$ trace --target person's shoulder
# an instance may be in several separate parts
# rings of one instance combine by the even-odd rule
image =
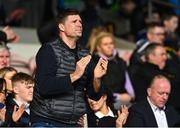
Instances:
[[[17,106],[16,102],[12,99],[14,98],[8,98],[8,101],[6,103],[6,109],[9,111],[13,110],[14,106],[16,105]]]
[[[130,110],[135,110],[141,112],[143,112],[144,109],[147,109],[147,104],[148,104],[146,100],[144,100],[133,104],[130,108]]]

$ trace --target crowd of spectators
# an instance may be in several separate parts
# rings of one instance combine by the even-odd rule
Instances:
[[[100,58],[108,61],[107,71],[101,80],[101,84],[105,87],[101,90],[102,96],[95,102],[94,95],[90,93],[85,97],[87,110],[87,116],[82,118],[80,124],[84,125],[85,119],[88,126],[103,127],[121,127],[125,126],[146,127],[167,127],[180,126],[180,102],[176,99],[180,98],[180,46],[179,23],[179,9],[167,8],[160,4],[154,3],[150,18],[148,10],[148,0],[113,0],[108,3],[108,0],[84,0],[79,2],[83,5],[82,8],[78,8],[76,4],[75,8],[79,9],[83,27],[83,35],[78,41],[79,44],[89,49],[93,62],[98,65]],[[14,127],[27,127],[31,126],[30,116],[31,102],[33,100],[34,86],[36,86],[36,82],[34,78],[34,74],[28,74],[19,71],[10,65],[11,57],[11,53],[6,43],[13,43],[19,41],[20,36],[15,33],[11,27],[12,26],[20,27],[25,25],[23,19],[29,13],[26,7],[29,1],[20,2],[23,0],[16,0],[16,7],[13,7],[6,13],[7,6],[4,1],[0,1],[0,24],[4,27],[0,31],[0,126]],[[32,25],[29,24],[25,27],[36,27],[37,35],[42,46],[46,46],[46,43],[53,41],[59,36],[57,32],[56,15],[61,13],[68,6],[66,2],[62,0],[57,0],[55,3],[50,0],[38,1],[42,4],[41,15],[37,21]],[[117,38],[123,38],[134,43],[137,47],[132,50],[131,57],[127,60],[122,57],[115,45]],[[33,72],[36,74],[36,78],[45,78],[37,73],[35,67]],[[42,97],[47,96],[45,88],[41,88],[42,93]],[[45,58],[42,63],[46,67]],[[166,0],[166,2],[175,2],[170,0]],[[62,83],[56,83],[57,85]]]

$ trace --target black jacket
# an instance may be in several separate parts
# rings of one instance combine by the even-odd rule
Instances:
[[[157,127],[157,123],[153,112],[150,105],[147,100],[147,99],[145,100],[135,104],[129,109],[129,113],[126,124],[129,127]],[[167,122],[169,127],[177,126],[178,122],[179,124],[180,119],[179,115],[177,113],[174,108],[170,106],[166,106],[165,112],[167,120]]]
[[[18,108],[19,107],[16,102],[12,99],[11,100],[10,98],[9,103],[10,104],[6,105],[6,110],[5,121],[4,126],[9,127],[29,127],[30,125],[30,116],[25,110],[24,112],[20,119],[16,122],[13,121],[12,116],[15,104],[17,107]]]
[[[166,75],[166,74],[163,70],[159,69],[160,68],[156,65],[149,63],[143,63],[145,64],[141,64],[141,66],[139,66],[135,73],[131,74],[130,75],[132,82],[135,92],[136,97],[135,99],[136,101],[140,101],[146,98],[147,94],[147,89],[154,76],[159,75]]]
[[[35,84],[34,95],[33,100],[31,105],[32,119],[31,117],[32,122],[43,121],[45,120],[49,122],[53,121],[70,124],[76,124],[79,119],[86,111],[86,107],[84,99],[85,97],[85,89],[87,90],[93,87],[92,82],[93,65],[91,61],[87,68],[85,72],[81,78],[73,83],[71,83],[70,74],[75,71],[76,66],[76,62],[81,58],[89,54],[87,50],[82,48],[78,45],[74,50],[69,48],[62,40],[58,39],[56,41],[49,43],[43,45],[40,49],[38,53],[36,58],[37,68],[35,80]]]
[[[105,85],[114,93],[126,93],[125,85],[126,77],[125,79],[125,74],[127,70],[127,67],[125,62],[120,58],[118,54],[116,54],[116,55],[112,57],[112,58],[108,60],[108,65],[106,74],[103,76],[102,81],[103,85]],[[100,55],[94,54],[92,58],[95,62],[96,63],[97,63],[100,57],[98,56]]]
[[[114,115],[114,117],[108,116],[101,118],[100,119],[96,116],[94,111],[90,110],[88,111],[87,115],[88,127],[115,127],[116,126],[117,112],[117,111],[111,109]]]

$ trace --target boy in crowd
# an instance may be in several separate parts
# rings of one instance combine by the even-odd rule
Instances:
[[[7,108],[5,120],[5,126],[8,126],[13,127],[11,126],[20,127],[26,127],[30,126],[30,111],[29,107],[31,100],[32,102],[33,95],[34,81],[32,77],[27,74],[21,72],[16,74],[12,77],[12,83],[14,95],[14,98],[10,100],[8,105],[5,107]]]

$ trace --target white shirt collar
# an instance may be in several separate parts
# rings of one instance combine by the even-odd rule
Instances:
[[[147,99],[150,105],[156,120],[158,127],[159,128],[168,128],[168,124],[165,112],[164,109],[165,111],[165,107],[164,105],[163,109],[159,109],[158,107],[153,104],[152,103],[148,97]]]
[[[114,117],[115,117],[111,109],[108,107],[108,113],[109,114],[105,115],[101,112],[99,111],[95,112],[95,114],[99,119],[107,116]]]
[[[25,110],[30,116],[30,109],[29,108],[30,104],[28,102],[25,106]],[[13,99],[19,107],[23,104],[22,102],[17,100],[14,98]]]

